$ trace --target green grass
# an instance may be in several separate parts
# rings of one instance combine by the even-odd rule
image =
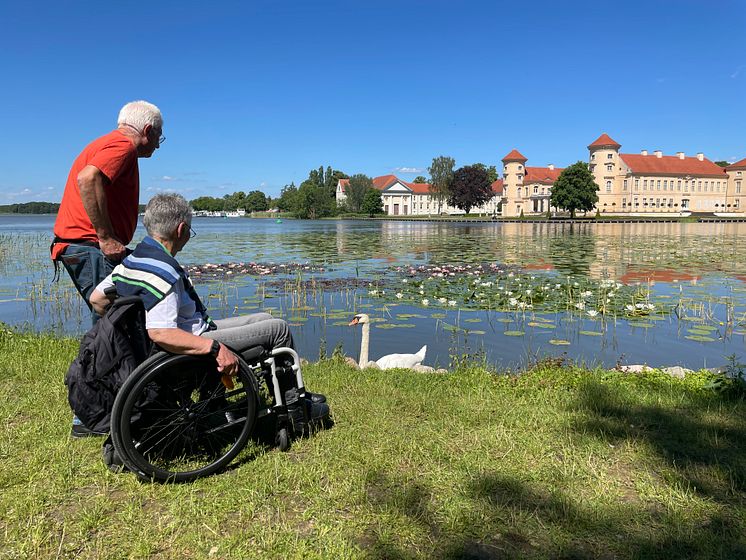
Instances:
[[[635,375],[544,366],[516,378],[468,368],[449,374],[359,371],[329,360],[304,369],[309,388],[328,394],[336,422],[335,428],[294,444],[289,453],[252,446],[234,469],[192,484],[169,486],[139,483],[132,475],[109,474],[99,459],[101,439],[73,440],[69,438],[70,420],[62,378],[78,346],[75,341],[1,331],[0,341],[0,558],[321,558],[422,559],[501,558],[741,558],[746,552],[746,405],[740,397],[708,391],[708,376],[698,373],[681,382],[658,373]]]

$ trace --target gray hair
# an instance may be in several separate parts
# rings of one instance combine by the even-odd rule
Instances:
[[[119,114],[117,122],[119,126],[124,125],[128,125],[142,131],[146,125],[150,125],[161,132],[163,128],[163,118],[160,109],[156,106],[146,101],[139,100],[130,102],[123,106]]]
[[[146,207],[143,219],[143,223],[150,236],[173,241],[177,228],[181,222],[191,224],[192,210],[189,204],[182,195],[175,193],[159,193],[151,198]]]

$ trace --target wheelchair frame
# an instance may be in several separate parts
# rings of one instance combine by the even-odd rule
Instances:
[[[180,355],[161,351],[148,358],[131,373],[117,394],[111,414],[111,436],[114,447],[125,467],[145,481],[168,482],[186,482],[213,474],[229,465],[245,447],[259,420],[272,416],[276,422],[275,443],[283,452],[289,449],[293,434],[298,431],[293,422],[278,373],[293,374],[303,420],[308,425],[308,411],[305,404],[306,392],[298,354],[289,347],[276,348],[269,352],[258,346],[238,351],[231,348],[239,359],[239,372],[233,379],[234,389],[229,389],[222,384],[212,357]],[[273,400],[272,405],[262,401],[259,388],[262,380],[266,382]],[[280,367],[281,359],[290,365]]]

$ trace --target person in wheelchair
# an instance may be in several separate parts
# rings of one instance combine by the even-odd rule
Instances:
[[[239,359],[230,348],[241,351],[247,348],[260,346],[267,351],[282,347],[294,348],[293,337],[286,322],[264,312],[212,321],[187,274],[174,258],[195,234],[191,227],[192,213],[188,203],[180,194],[164,193],[153,196],[146,206],[143,222],[148,234],[136,247],[92,292],[90,301],[95,311],[102,315],[116,297],[137,296],[142,299],[145,309],[147,335],[158,347],[170,353],[199,356],[210,355],[214,358],[225,385],[228,389],[232,388],[231,378],[238,373]],[[307,402],[295,405],[304,407],[309,420],[323,422],[330,415],[325,395],[305,392]],[[293,399],[287,397],[294,389],[295,378],[291,371],[278,380],[288,403]]]

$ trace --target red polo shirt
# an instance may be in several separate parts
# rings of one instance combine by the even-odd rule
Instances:
[[[139,197],[139,172],[136,146],[125,136],[116,129],[90,143],[75,160],[68,176],[60,208],[58,212],[54,228],[54,234],[61,239],[98,241],[95,230],[82,203],[76,177],[88,165],[92,165],[99,169],[110,181],[105,187],[108,214],[113,228],[113,234],[125,245],[131,241],[137,224]],[[52,259],[57,259],[68,244],[56,243],[52,251]]]

